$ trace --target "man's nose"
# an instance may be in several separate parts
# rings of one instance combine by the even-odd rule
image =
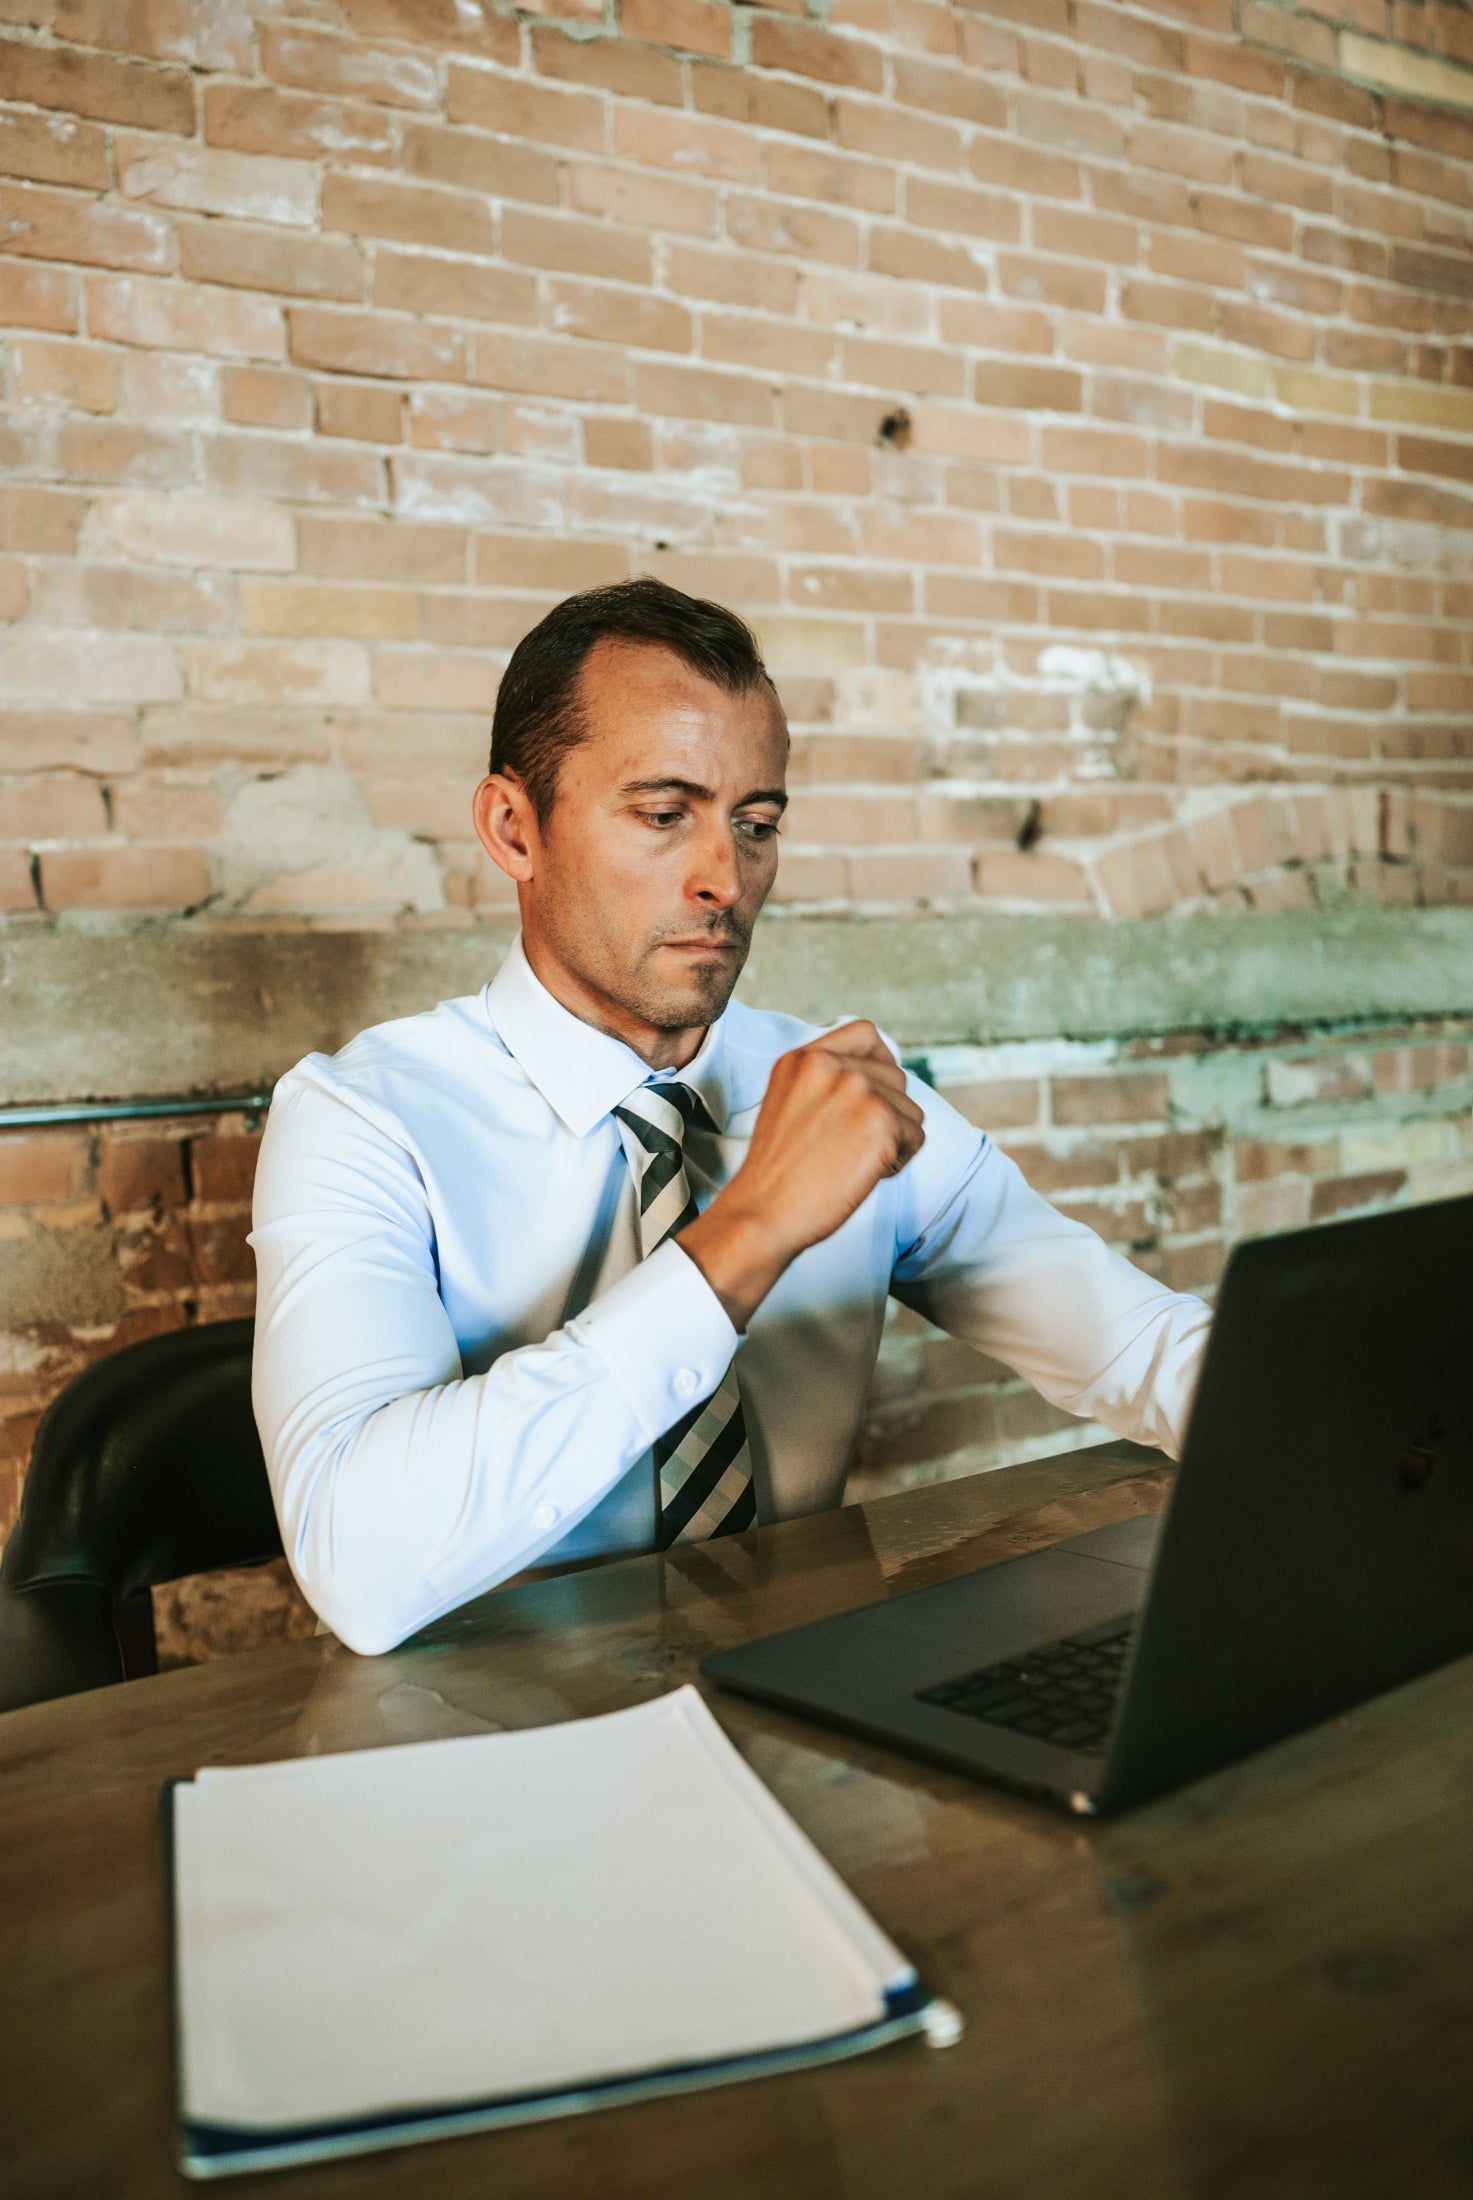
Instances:
[[[713,825],[699,835],[688,879],[688,891],[691,897],[721,908],[732,906],[741,896],[740,869],[734,834],[727,828]]]

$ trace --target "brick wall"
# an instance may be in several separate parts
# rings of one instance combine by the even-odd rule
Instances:
[[[225,1113],[215,1118],[0,1133],[0,1543],[12,1526],[35,1425],[47,1401],[80,1369],[105,1352],[187,1322],[221,1320],[253,1311],[254,1267],[246,1236],[258,1138],[248,1117]]]
[[[308,921],[468,923],[507,899],[466,825],[499,666],[517,637],[561,591],[643,569],[725,598],[753,617],[780,674],[798,737],[782,896],[800,906],[1000,903],[1103,913],[1307,906],[1347,894],[1432,903],[1473,896],[1473,118],[1473,16],[1461,0],[1266,5],[1266,0],[777,0],[553,0],[517,11],[431,0],[6,0],[0,66],[0,295],[9,408],[0,443],[0,901],[11,912],[186,908]]]

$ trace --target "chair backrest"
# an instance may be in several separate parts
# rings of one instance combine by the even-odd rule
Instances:
[[[222,1567],[254,1564],[282,1555],[282,1546],[249,1396],[253,1324],[248,1318],[170,1331],[117,1351],[82,1372],[51,1403],[37,1431],[19,1519],[0,1563],[0,1583],[15,1592],[50,1583],[89,1583],[105,1589],[114,1605],[155,1584]]]

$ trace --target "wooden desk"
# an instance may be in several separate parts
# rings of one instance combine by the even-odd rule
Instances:
[[[581,2200],[893,2200],[894,2194],[1052,2200],[1450,2200],[1473,2193],[1473,1666],[1470,1659],[1126,1819],[1091,1826],[713,1691],[719,1717],[773,1789],[969,2025],[962,2045],[942,2053],[916,2042],[815,2071],[273,2179],[281,2197]],[[1071,1455],[764,1531],[740,1542],[623,1563],[487,1597],[388,1658],[362,1661],[330,1641],[292,1644],[0,1717],[0,2192],[10,2199],[177,2200],[157,1802],[160,1781],[200,1766],[513,1728],[614,1708],[688,1680],[707,1649],[912,1587],[1163,1502],[1166,1472],[1107,1449]]]

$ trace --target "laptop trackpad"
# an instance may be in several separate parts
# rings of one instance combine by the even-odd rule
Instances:
[[[1132,1517],[1070,1539],[1057,1547],[1147,1571],[1152,1564],[1164,1519],[1164,1514],[1148,1513]]]

